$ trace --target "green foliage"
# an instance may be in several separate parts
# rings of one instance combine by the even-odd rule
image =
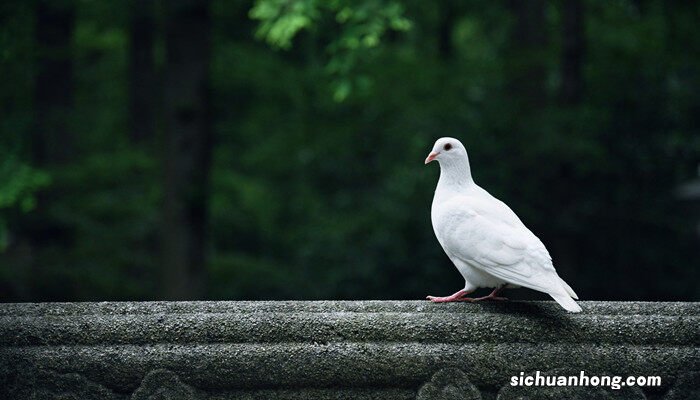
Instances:
[[[47,185],[50,181],[47,174],[32,168],[25,164],[18,163],[15,159],[8,157],[0,165],[0,182],[4,183],[0,189],[0,209],[9,208],[18,205],[23,212],[27,212],[33,209],[37,203],[34,194],[37,190]]]
[[[15,156],[9,155],[4,158],[0,163],[0,251],[4,251],[7,247],[8,243],[9,229],[7,218],[8,212],[18,210],[25,214],[34,209],[36,205],[36,193],[50,183],[49,175],[45,172],[36,169],[17,160]]]
[[[302,0],[298,1],[278,0],[258,0],[250,12],[250,17],[262,21],[258,29],[256,35],[260,38],[264,39],[274,46],[287,49],[291,47],[292,40],[297,33],[302,30],[311,27],[320,14],[319,6],[319,2],[314,0]]]
[[[404,16],[404,6],[398,1],[378,1],[374,0],[358,1],[335,0],[331,1],[303,0],[258,0],[250,12],[250,17],[260,22],[256,35],[276,48],[289,49],[294,38],[303,30],[310,30],[314,40],[318,38],[318,26],[340,31],[337,35],[327,41],[325,47],[328,57],[325,67],[326,72],[333,77],[332,89],[334,101],[343,102],[354,90],[365,94],[371,83],[369,76],[357,71],[362,60],[370,57],[388,31],[406,32],[411,28],[412,22]]]
[[[342,48],[352,50],[375,47],[379,45],[381,38],[387,30],[404,31],[410,29],[411,23],[404,15],[403,5],[395,1],[367,1],[361,2],[337,0],[329,1],[305,0],[257,0],[249,15],[260,22],[256,35],[276,47],[287,49],[291,47],[293,38],[301,31],[314,28],[327,13],[342,27],[342,33],[333,42],[331,49],[336,51]]]

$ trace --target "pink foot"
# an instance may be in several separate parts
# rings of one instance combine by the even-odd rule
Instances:
[[[472,299],[473,302],[485,300],[504,301],[508,301],[509,299],[505,297],[496,296],[488,295],[489,296],[485,296],[477,298]]]
[[[476,302],[485,300],[504,301],[509,300],[505,297],[498,296],[501,290],[505,289],[505,285],[500,287],[493,290],[489,295],[477,298],[463,297],[474,291],[470,291],[460,290],[452,295],[444,297],[428,296],[425,298],[428,300],[435,303],[456,302],[464,301],[469,302]]]
[[[509,300],[505,297],[498,296],[498,295],[505,287],[505,285],[500,287],[493,290],[489,295],[473,299],[474,302],[479,301],[485,300],[504,301]]]
[[[461,290],[452,295],[444,297],[428,296],[425,298],[428,300],[435,303],[455,302],[462,301],[468,301],[470,302],[474,300],[473,298],[463,297],[472,292],[473,291],[469,291]]]

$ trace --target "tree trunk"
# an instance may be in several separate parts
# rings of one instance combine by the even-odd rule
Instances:
[[[74,138],[69,125],[73,102],[74,85],[72,51],[72,44],[75,21],[75,14],[72,1],[57,1],[39,0],[36,6],[35,38],[37,49],[37,55],[34,96],[36,116],[32,143],[34,160],[37,165],[63,164],[73,158],[75,150]]]
[[[584,85],[582,73],[582,65],[585,47],[583,20],[583,7],[582,0],[565,0],[562,7],[562,50],[560,64],[562,80],[558,95],[560,104],[565,107],[574,107],[580,104],[583,98]],[[568,234],[565,230],[552,233],[551,248],[552,253],[556,258],[557,267],[563,275],[575,279],[578,261],[577,252],[572,243],[576,243],[578,237],[574,234]],[[576,200],[573,196],[576,191],[576,182],[573,177],[571,165],[564,163],[559,166],[555,180],[559,183],[549,186],[553,188],[551,195],[552,200],[558,204],[562,213],[571,214]],[[567,119],[560,127],[562,136],[568,134],[577,120],[573,119]]]
[[[511,34],[511,47],[509,57],[510,90],[514,98],[523,100],[519,102],[520,111],[530,114],[530,110],[540,110],[546,104],[546,94],[545,90],[547,38],[546,31],[545,4],[544,0],[533,0],[529,1],[511,0],[509,4],[515,21]]]
[[[170,299],[198,299],[203,293],[206,265],[206,244],[209,177],[212,141],[209,78],[210,52],[210,19],[208,2],[197,0],[172,0],[164,3],[166,10],[166,53],[164,107],[165,141],[166,152],[164,162],[165,172],[163,242],[165,277],[165,296]]]
[[[130,15],[129,36],[130,40],[129,57],[129,111],[130,137],[134,143],[152,139],[155,131],[155,99],[156,85],[155,81],[154,44],[155,33],[154,4],[153,0],[130,0]]]
[[[582,72],[582,64],[585,51],[585,45],[583,19],[583,5],[581,0],[566,0],[563,5],[563,23],[562,27],[563,43],[561,64],[562,82],[559,95],[562,104],[567,105],[573,105],[578,104],[582,100],[584,88]]]
[[[450,60],[453,54],[452,35],[454,27],[456,15],[455,14],[455,8],[451,1],[446,1],[439,4],[439,11],[440,13],[438,31],[438,50],[441,60]]]

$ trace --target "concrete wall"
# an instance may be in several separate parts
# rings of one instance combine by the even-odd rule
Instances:
[[[418,301],[323,302],[171,302],[0,304],[0,399],[196,399],[551,399],[700,399],[700,303],[581,302],[583,314],[568,314],[550,302],[531,302],[434,304]],[[658,388],[523,388],[510,386],[510,376],[537,372],[560,375],[610,375],[661,376],[663,385]]]

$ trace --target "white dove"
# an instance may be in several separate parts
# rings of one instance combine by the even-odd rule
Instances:
[[[543,244],[521,221],[509,207],[476,184],[472,177],[467,153],[462,143],[457,139],[445,137],[437,140],[426,159],[425,165],[436,159],[440,165],[440,176],[433,199],[431,214],[433,228],[439,242],[448,256],[465,279],[465,288],[450,296],[444,297],[427,296],[428,301],[437,302],[496,300],[507,300],[497,295],[505,288],[525,287],[547,293],[565,309],[571,312],[580,312],[582,308],[572,299],[579,299],[571,287],[558,276],[548,252]],[[476,298],[464,297],[481,287],[496,288],[487,296]]]

